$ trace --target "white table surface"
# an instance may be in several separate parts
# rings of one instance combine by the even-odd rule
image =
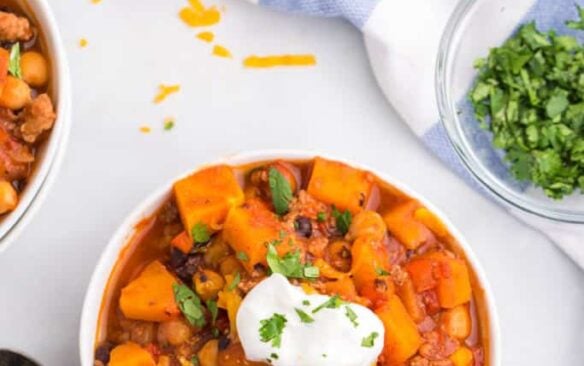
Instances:
[[[370,72],[359,32],[343,21],[286,16],[254,7],[239,0],[225,0],[226,13],[222,22],[215,30],[218,41],[231,48],[236,58],[232,61],[210,57],[210,47],[195,39],[195,30],[187,29],[175,15],[186,0],[105,1],[95,6],[88,0],[51,0],[69,55],[73,83],[74,105],[72,137],[62,170],[47,200],[24,234],[0,258],[0,346],[25,351],[45,365],[78,365],[78,320],[86,286],[102,249],[124,216],[161,183],[202,162],[241,151],[270,148],[316,149],[368,164],[401,179],[442,208],[467,237],[482,262],[497,297],[503,333],[503,365],[584,365],[584,273],[542,236],[507,215],[504,210],[469,189],[422,147],[384,100]],[[244,70],[237,60],[251,53],[279,53],[312,52],[318,56],[318,67],[289,70]],[[183,90],[160,105],[150,103],[159,83],[181,83]],[[162,132],[162,119],[167,116],[176,117],[176,128],[170,132]],[[146,122],[154,128],[148,136],[137,131]],[[85,50],[77,45],[82,36],[90,41]]]

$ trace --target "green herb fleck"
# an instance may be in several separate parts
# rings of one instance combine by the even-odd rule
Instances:
[[[299,251],[298,250],[286,253],[282,258],[280,258],[275,247],[272,243],[268,243],[268,251],[266,259],[269,267],[272,273],[278,273],[290,278],[317,278],[319,275],[318,268],[311,266],[304,265],[301,260]]]
[[[313,310],[312,311],[313,315],[314,314],[325,308],[331,309],[335,309],[340,307],[340,306],[344,304],[344,303],[340,298],[338,295],[335,295],[323,303]]]
[[[332,207],[332,216],[335,218],[336,222],[336,227],[342,235],[345,235],[349,230],[352,221],[352,217],[350,212],[347,210],[343,211],[345,212],[340,212],[336,207]]]
[[[194,366],[199,366],[200,364],[199,360],[197,355],[194,355],[191,359],[191,364]]]
[[[324,212],[318,212],[316,217],[318,222],[322,222],[321,223],[326,221],[327,217],[326,213]]]
[[[248,262],[249,261],[249,257],[248,256],[245,252],[241,251],[240,251],[236,253],[236,257],[240,260],[244,262]]]
[[[169,131],[173,129],[175,125],[175,124],[174,120],[170,119],[164,121],[164,129],[165,131]]]
[[[236,273],[230,284],[228,285],[227,289],[228,291],[232,291],[237,287],[241,280],[241,276],[239,272],[236,272]]]
[[[362,347],[370,348],[374,346],[375,339],[380,335],[376,332],[372,332],[369,336],[363,338],[361,344]]]
[[[576,21],[567,21],[566,24],[568,28],[576,30],[584,30],[584,8],[578,5],[576,5],[579,15],[579,19]]]
[[[207,227],[204,223],[200,222],[197,222],[192,229],[192,237],[195,242],[200,244],[208,242],[210,239],[210,235],[208,231]]]
[[[354,326],[356,327],[360,324],[357,321],[358,317],[356,313],[349,307],[351,306],[345,306],[345,310],[346,310],[345,314],[347,318],[351,321]]]
[[[189,323],[194,326],[202,328],[206,323],[206,322],[200,298],[187,286],[182,284],[173,284],[173,291],[176,303],[177,303],[179,308]]]
[[[379,267],[375,269],[377,275],[380,276],[387,276],[391,274],[386,270],[382,268]]]
[[[291,187],[287,179],[274,167],[270,167],[268,175],[269,185],[272,197],[272,202],[274,206],[275,212],[279,215],[283,215],[287,213],[289,209],[289,204],[293,196]]]
[[[209,300],[206,301],[206,304],[207,308],[211,314],[211,321],[212,325],[215,325],[218,314],[218,309],[217,302],[209,299]]]
[[[8,70],[11,75],[17,78],[22,79],[21,60],[20,46],[19,42],[12,45],[10,52],[9,59],[9,65]]]
[[[310,306],[310,301],[308,300],[303,300],[302,303],[304,306]]]
[[[278,354],[275,353],[271,353],[270,356],[271,359],[273,359],[277,360],[279,358]]]
[[[279,348],[281,344],[281,337],[286,324],[287,320],[284,315],[274,313],[272,317],[260,321],[260,325],[259,332],[261,341],[266,343],[270,341],[273,348]]]
[[[314,322],[314,318],[313,318],[301,309],[295,308],[295,310],[299,317],[302,323],[312,323]]]

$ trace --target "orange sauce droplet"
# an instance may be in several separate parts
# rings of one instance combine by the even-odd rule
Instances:
[[[154,99],[154,103],[158,104],[162,102],[170,95],[176,93],[180,91],[180,85],[176,84],[177,85],[166,85],[163,84],[159,85],[159,91],[157,95],[156,95]]]
[[[219,45],[215,45],[213,49],[213,50],[212,54],[218,57],[229,58],[233,57],[232,56],[231,52],[226,48],[223,46]]]
[[[196,37],[201,40],[208,43],[212,42],[214,39],[214,34],[213,32],[205,31],[207,32],[202,32],[198,33]]]
[[[258,56],[253,55],[248,57],[244,59],[243,63],[245,67],[250,68],[266,68],[284,66],[312,66],[316,65],[316,59],[314,55],[305,54],[307,55],[280,55]]]
[[[191,27],[195,27],[210,26],[218,23],[221,18],[221,14],[217,8],[213,6],[207,8],[198,0],[189,0],[189,6],[182,8],[179,13],[179,16],[184,23]]]
[[[79,46],[82,48],[84,48],[88,46],[88,40],[84,38],[81,38],[79,41]]]

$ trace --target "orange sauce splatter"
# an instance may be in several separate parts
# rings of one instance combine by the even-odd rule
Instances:
[[[82,48],[84,48],[88,46],[88,40],[84,38],[81,38],[79,41],[79,46]]]
[[[316,65],[316,59],[314,55],[305,54],[307,55],[281,55],[259,56],[250,56],[244,59],[243,63],[245,67],[250,68],[266,68],[284,66],[312,66]]]
[[[163,84],[159,85],[159,91],[157,95],[155,97],[153,102],[157,104],[162,102],[170,95],[176,93],[181,90],[180,89],[180,85],[166,85]]]
[[[201,40],[208,43],[212,42],[214,39],[214,34],[213,32],[205,31],[207,32],[202,32],[198,33],[196,37]]]
[[[207,8],[198,0],[189,0],[189,6],[182,8],[179,13],[179,17],[181,18],[184,23],[191,27],[195,27],[210,26],[218,23],[221,18],[221,14],[217,8],[213,6]]]
[[[139,128],[140,132],[141,132],[146,134],[151,132],[151,127],[150,127],[147,125],[143,125]]]
[[[232,56],[231,52],[226,48],[223,46],[219,45],[215,45],[212,53],[214,56],[226,58],[231,58]]]

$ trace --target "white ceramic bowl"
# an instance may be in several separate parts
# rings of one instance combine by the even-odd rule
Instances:
[[[144,219],[152,215],[171,195],[173,183],[185,176],[190,175],[194,171],[189,171],[180,177],[176,177],[156,191],[138,206],[126,219],[116,232],[106,247],[99,261],[91,279],[85,298],[80,325],[80,354],[82,366],[93,366],[94,360],[94,350],[103,295],[112,271],[118,259],[122,258],[122,251],[136,233],[136,225]],[[500,330],[494,298],[485,274],[471,248],[460,233],[440,211],[425,199],[395,179],[376,170],[335,157],[330,157],[325,154],[294,151],[259,151],[231,156],[212,163],[199,166],[195,171],[211,165],[221,164],[238,165],[279,159],[294,160],[307,160],[319,156],[342,162],[358,168],[372,172],[381,179],[389,183],[411,197],[419,201],[442,219],[452,235],[458,240],[460,247],[464,252],[482,289],[488,317],[490,358],[491,362],[490,366],[500,366]]]
[[[29,0],[21,3],[24,8],[33,15],[35,23],[42,29],[52,67],[51,74],[52,80],[51,95],[56,105],[57,119],[48,139],[42,146],[39,152],[33,174],[21,195],[16,209],[0,219],[0,252],[6,249],[19,235],[44,201],[59,169],[66,147],[70,128],[71,98],[69,75],[66,57],[57,25],[47,0]]]

